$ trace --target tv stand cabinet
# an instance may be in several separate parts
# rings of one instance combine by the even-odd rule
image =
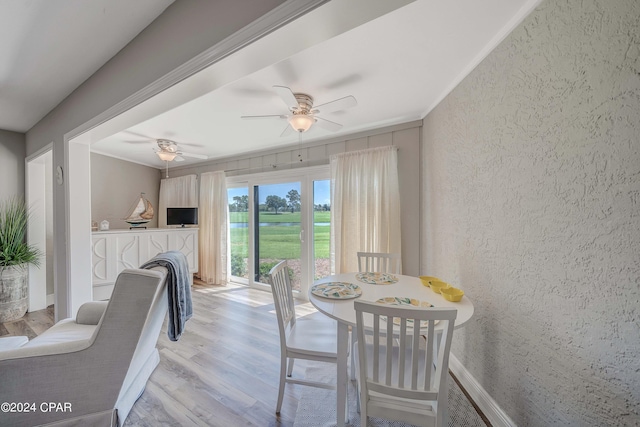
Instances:
[[[116,278],[121,271],[127,268],[137,268],[157,254],[171,250],[178,250],[185,254],[189,265],[190,279],[198,270],[198,228],[187,227],[183,228],[163,228],[127,230],[123,229],[92,232],[92,274],[93,296],[94,300],[101,300],[110,298]]]

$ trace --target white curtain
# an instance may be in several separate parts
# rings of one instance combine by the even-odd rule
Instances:
[[[188,175],[180,177],[164,179],[161,179],[159,200],[158,219],[158,227],[162,228],[167,226],[167,207],[198,207],[197,183],[197,179],[196,175]]]
[[[401,234],[399,188],[397,166],[397,148],[392,146],[339,154],[331,157],[331,247],[332,267],[335,273],[358,271],[357,258],[357,251],[401,253]]]
[[[228,201],[225,175],[223,171],[211,172],[201,174],[200,179],[199,231],[199,278],[207,284],[215,284],[226,285],[229,279],[230,265],[228,254],[229,243],[228,220]]]

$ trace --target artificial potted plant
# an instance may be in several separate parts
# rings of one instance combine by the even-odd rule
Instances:
[[[40,266],[41,251],[26,242],[26,234],[29,215],[25,202],[20,198],[14,197],[6,200],[0,205],[0,322],[6,322],[22,318],[28,309],[28,268],[29,264]]]

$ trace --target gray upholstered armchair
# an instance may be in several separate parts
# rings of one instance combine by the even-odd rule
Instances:
[[[159,362],[156,344],[167,309],[166,269],[158,267],[151,270],[126,269],[118,276],[111,299],[107,302],[88,303],[81,307],[75,319],[63,319],[47,331],[19,348],[0,352],[0,402],[14,402],[23,406],[17,409],[24,411],[24,403],[32,404],[27,412],[0,412],[0,426],[32,426],[51,423],[56,426],[122,426],[134,403],[144,390],[147,380]]]

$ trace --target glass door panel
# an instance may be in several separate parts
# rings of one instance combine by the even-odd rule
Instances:
[[[248,261],[249,249],[249,191],[247,186],[235,188],[228,188],[229,218],[231,270],[231,275],[237,278],[248,280],[249,276],[249,265]]]
[[[314,263],[313,268],[313,280],[317,280],[324,277],[331,275],[330,252],[330,180],[313,180],[313,259]]]
[[[282,260],[287,260],[293,290],[300,290],[301,279],[301,182],[288,182],[283,183],[259,185],[254,185],[254,239],[255,243],[254,266],[254,281],[262,283],[268,283],[268,274],[272,267]]]

